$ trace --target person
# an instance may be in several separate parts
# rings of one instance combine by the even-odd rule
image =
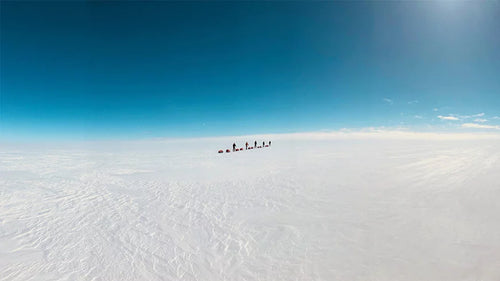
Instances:
[[[254,148],[257,148],[257,141],[255,141],[254,144]]]
[[[265,147],[265,142],[263,141],[262,147]]]
[[[234,142],[233,144],[233,152],[235,152],[236,148],[236,144]]]
[[[269,141],[269,146],[271,146],[271,141]]]
[[[246,142],[245,146],[247,147],[245,148],[247,151],[248,147],[248,142]]]

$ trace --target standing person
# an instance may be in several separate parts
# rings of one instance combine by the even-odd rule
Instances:
[[[257,148],[257,141],[255,141],[254,144],[254,148]]]
[[[265,147],[265,142],[263,141],[262,147]]]
[[[235,152],[236,148],[236,144],[234,142],[233,144],[233,152]]]
[[[269,141],[269,146],[271,146],[271,141]]]
[[[248,142],[246,142],[245,146],[247,147],[245,148],[247,151],[248,147]]]

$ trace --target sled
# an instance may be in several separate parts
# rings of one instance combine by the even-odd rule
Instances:
[[[223,153],[223,150],[219,150],[218,153]]]
[[[228,149],[226,149],[226,153],[229,153],[231,151]]]

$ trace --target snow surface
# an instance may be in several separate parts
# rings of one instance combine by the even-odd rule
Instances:
[[[83,143],[79,145],[38,145],[14,144],[0,146],[0,280],[454,280],[500,280],[500,139],[364,138],[313,138],[306,135],[300,138],[275,138],[271,148],[217,155],[217,150],[231,147],[233,139],[207,139],[203,140]],[[238,147],[244,146],[240,137]]]

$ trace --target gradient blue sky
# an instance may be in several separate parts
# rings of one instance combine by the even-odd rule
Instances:
[[[500,119],[500,2],[448,1],[394,2],[314,2],[213,3],[121,2],[9,2],[1,1],[0,138],[15,139],[60,138],[128,138],[205,136],[277,133],[371,127],[406,127],[418,130],[497,130]]]

